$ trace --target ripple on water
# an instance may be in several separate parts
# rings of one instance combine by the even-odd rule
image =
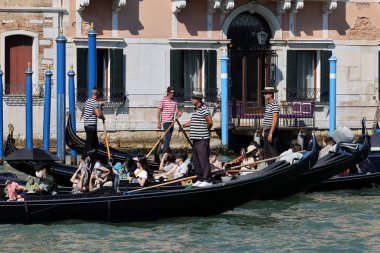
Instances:
[[[67,221],[44,224],[23,225],[19,224],[11,225],[0,225],[0,234],[1,252],[124,252],[128,251],[137,252],[279,252],[378,252],[380,245],[380,190],[373,189],[358,191],[341,191],[306,194],[299,194],[283,200],[275,201],[254,201],[233,210],[220,215],[203,218],[181,218],[167,219],[151,222],[115,223],[72,221]]]

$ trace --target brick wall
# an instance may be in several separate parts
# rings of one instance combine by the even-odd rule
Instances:
[[[0,6],[5,7],[51,7],[52,5],[52,0],[0,0]]]

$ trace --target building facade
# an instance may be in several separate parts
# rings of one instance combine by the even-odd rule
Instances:
[[[76,72],[77,130],[83,130],[82,111],[88,85],[88,45],[87,34],[92,22],[97,34],[97,86],[103,90],[102,95],[106,103],[107,127],[108,131],[137,130],[156,130],[156,107],[167,86],[174,86],[185,111],[190,111],[189,94],[194,90],[202,91],[211,110],[217,128],[220,121],[220,58],[225,51],[229,58],[229,87],[228,92],[231,124],[258,127],[265,103],[261,91],[266,86],[276,86],[279,91],[277,98],[281,104],[282,126],[311,125],[320,128],[328,128],[329,107],[329,58],[333,55],[337,57],[337,125],[342,124],[357,128],[362,115],[372,120],[379,101],[379,73],[380,1],[282,0],[267,1],[229,0],[69,0],[65,1],[59,0],[1,0],[0,15],[0,58],[4,76],[4,124],[13,123],[22,139],[25,127],[25,88],[25,70],[29,61],[33,69],[34,95],[34,134],[42,136],[44,72],[50,64],[53,72],[53,104],[55,106],[56,52],[55,38],[61,33],[67,38],[67,72],[72,64]],[[55,130],[55,121],[51,121],[51,127]],[[53,105],[52,113],[54,119],[55,109]],[[183,121],[190,116],[185,113]]]

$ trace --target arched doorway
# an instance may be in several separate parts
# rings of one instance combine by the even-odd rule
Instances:
[[[25,94],[25,81],[26,79],[25,72],[28,66],[28,63],[32,64],[32,55],[33,37],[28,36],[24,35],[12,35],[5,37],[5,94]]]
[[[271,60],[272,53],[269,42],[272,37],[272,33],[269,25],[263,17],[256,13],[252,15],[249,11],[245,11],[236,16],[232,21],[228,29],[227,38],[231,41],[228,46],[228,50],[230,62],[229,70],[230,76],[229,93],[231,101],[235,102],[243,107],[241,113],[262,113],[265,103],[261,92],[264,87],[270,85],[274,85],[275,79],[275,68],[274,64]]]

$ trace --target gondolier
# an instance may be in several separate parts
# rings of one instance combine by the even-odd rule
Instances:
[[[159,104],[157,112],[157,122],[158,120],[157,126],[160,130],[163,126],[163,130],[166,131],[172,124],[174,120],[175,112],[179,116],[183,115],[181,114],[183,113],[178,110],[178,103],[174,98],[175,91],[173,87],[168,87],[166,96],[162,98]],[[171,136],[174,128],[172,127],[171,129],[166,135],[164,139],[163,152],[164,153],[168,152],[168,151],[170,147]]]
[[[98,118],[103,120],[104,123],[105,119],[105,118],[101,110],[99,102],[97,101],[99,94],[98,88],[94,88],[92,91],[92,96],[86,100],[84,108],[84,126],[86,134],[85,150],[89,151],[95,149],[97,155],[98,151],[99,143],[97,133],[97,120]]]
[[[194,110],[191,117],[191,121],[184,124],[183,123],[183,127],[190,127],[190,138],[193,142],[193,160],[197,175],[198,181],[192,185],[194,186],[199,187],[206,187],[212,185],[211,178],[211,171],[209,159],[210,151],[210,130],[213,124],[210,112],[204,104],[202,100],[203,96],[201,92],[193,92],[192,96],[191,101],[194,106]]]
[[[263,91],[264,96],[267,103],[265,108],[265,112],[263,122],[263,126],[262,135],[264,142],[264,146],[266,157],[267,158],[278,156],[278,149],[279,133],[278,129],[279,121],[279,105],[274,98],[274,94],[278,90],[274,87],[265,87]]]

